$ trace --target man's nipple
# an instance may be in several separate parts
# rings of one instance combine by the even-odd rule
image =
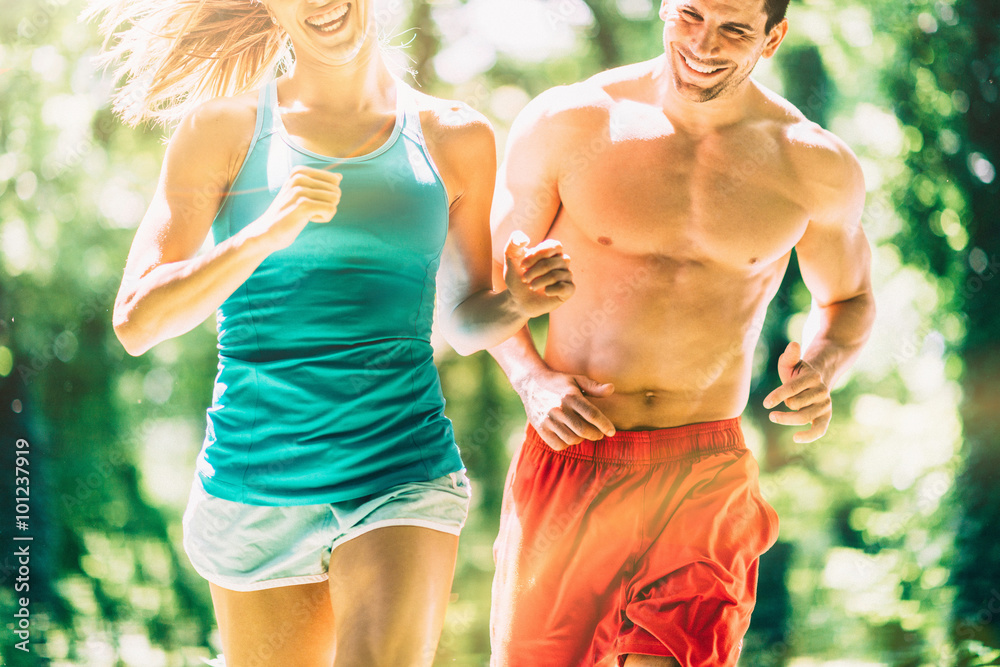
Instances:
[[[600,245],[606,246],[610,246],[613,244],[613,240],[609,237],[605,236],[600,236],[597,240]]]

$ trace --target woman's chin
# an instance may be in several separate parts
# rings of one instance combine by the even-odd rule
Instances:
[[[309,51],[314,54],[316,58],[328,64],[336,66],[344,66],[356,61],[366,48],[367,39],[362,35],[354,34],[345,34],[338,40],[332,43],[324,43],[324,40],[316,40],[311,42]],[[296,54],[302,53],[302,49],[297,49]]]

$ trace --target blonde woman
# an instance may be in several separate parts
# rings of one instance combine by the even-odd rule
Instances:
[[[527,248],[526,239],[508,241],[504,290],[492,291],[488,218],[496,163],[493,133],[485,118],[465,106],[419,94],[390,73],[378,45],[372,0],[182,0],[115,0],[96,7],[125,81],[116,107],[129,122],[181,119],[167,148],[159,185],[135,236],[114,311],[115,333],[133,355],[191,329],[217,311],[220,363],[204,443],[184,521],[184,546],[194,566],[210,583],[227,666],[430,665],[439,639],[455,564],[458,536],[467,514],[470,489],[443,403],[429,340],[437,276],[441,330],[461,354],[496,345],[570,296],[574,283],[558,242]],[[288,43],[294,55],[290,70],[275,80],[268,80]],[[215,246],[196,257],[210,231]]]

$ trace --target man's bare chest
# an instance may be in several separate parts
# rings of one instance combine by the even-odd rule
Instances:
[[[736,265],[766,265],[786,255],[803,234],[808,218],[806,198],[778,145],[750,132],[697,142],[673,134],[615,141],[612,135],[593,143],[590,157],[569,162],[560,179],[560,195],[566,212],[582,234],[598,244],[631,253],[651,253],[695,260],[711,260]]]

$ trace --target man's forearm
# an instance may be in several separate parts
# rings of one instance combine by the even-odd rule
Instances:
[[[502,343],[487,350],[495,359],[508,378],[516,392],[520,394],[532,376],[541,371],[548,370],[547,366],[534,345],[528,326],[525,326],[518,332]]]
[[[803,360],[818,370],[826,385],[831,388],[840,376],[848,369],[858,356],[872,329],[875,316],[875,303],[873,293],[869,290],[853,298],[818,308],[820,322],[818,331],[803,355]]]

